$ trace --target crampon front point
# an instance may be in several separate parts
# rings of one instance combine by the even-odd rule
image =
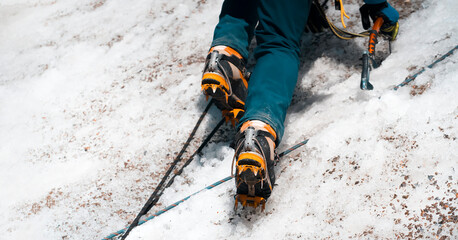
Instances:
[[[243,207],[247,207],[247,206],[251,207],[256,208],[259,206],[261,206],[261,210],[262,212],[265,208],[266,199],[265,199],[261,197],[256,197],[258,196],[251,197],[245,194],[237,194],[235,197],[235,202],[234,209],[237,210],[239,201]]]
[[[237,210],[239,202],[243,207],[250,207],[257,208],[261,205],[261,211],[265,210],[265,205],[268,195],[269,197],[272,190],[271,184],[267,183],[265,179],[261,179],[257,177],[252,174],[245,174],[248,172],[243,172],[239,176],[243,178],[238,180],[236,179],[238,183],[237,189],[238,189],[235,199],[234,210]],[[263,189],[263,182],[268,185],[267,190]],[[246,178],[246,175],[251,175],[249,179]]]
[[[206,98],[212,97],[217,107],[221,110],[226,122],[231,122],[234,126],[243,115],[244,111],[248,84],[248,74],[246,70],[244,61],[241,55],[232,48],[223,46],[218,46],[211,49],[207,57],[201,84],[203,93],[205,94]]]
[[[202,86],[202,91],[205,95],[207,100],[211,97],[215,100],[216,104],[221,110],[223,116],[226,122],[230,122],[234,126],[238,121],[244,114],[244,102],[237,100],[237,104],[230,104],[228,103],[234,99],[230,99],[229,94],[227,90],[225,82],[223,84],[215,83],[215,79],[204,79]],[[239,108],[232,108],[232,105],[235,105]],[[212,76],[215,78],[215,75]],[[206,77],[206,75],[203,76]]]
[[[261,205],[261,210],[265,209],[266,198],[269,196],[272,190],[272,185],[268,179],[265,171],[266,167],[265,163],[260,156],[253,153],[242,153],[239,157],[236,165],[237,171],[236,169],[237,177],[236,175],[237,194],[235,197],[235,203],[234,208],[236,211],[239,201],[243,207],[247,207],[247,206],[255,208]]]

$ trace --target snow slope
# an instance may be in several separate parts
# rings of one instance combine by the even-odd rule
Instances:
[[[0,4],[0,182],[1,187],[0,210],[0,239],[99,239],[123,227],[133,219],[156,186],[165,170],[183,144],[206,103],[200,92],[200,75],[222,1],[135,1],[105,0],[59,1],[3,0]],[[300,77],[286,123],[286,132],[280,151],[297,142],[309,138],[308,144],[285,158],[277,167],[277,184],[264,212],[233,211],[234,185],[230,182],[195,196],[174,209],[133,230],[129,239],[245,239],[258,238],[269,239],[428,238],[457,239],[457,226],[458,106],[458,80],[457,53],[418,77],[412,85],[393,91],[389,89],[458,44],[458,4],[455,0],[393,1],[393,5],[401,11],[401,31],[392,53],[370,76],[376,90],[368,92],[359,91],[360,57],[367,40],[341,41],[326,33],[304,35]],[[233,151],[228,146],[234,131],[227,125],[199,158],[195,160],[163,195],[158,206],[151,213],[229,175]],[[214,108],[190,148],[190,153],[219,120],[219,112]],[[351,20],[347,23],[353,31],[361,31],[357,1],[345,1]],[[379,52],[386,52],[387,41],[376,46]],[[330,10],[331,17],[337,20],[338,12]]]

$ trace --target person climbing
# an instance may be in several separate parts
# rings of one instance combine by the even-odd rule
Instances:
[[[312,0],[291,0],[287,1],[269,0],[225,0],[215,29],[212,43],[205,64],[201,83],[203,92],[207,97],[211,97],[226,118],[234,123],[238,121],[237,127],[238,131],[235,137],[235,154],[234,158],[236,191],[235,208],[239,202],[244,206],[263,207],[271,194],[275,181],[274,167],[276,158],[275,150],[282,140],[286,111],[289,106],[298,77],[300,49],[300,38],[306,26]],[[385,0],[364,0],[365,4],[360,9],[364,29],[370,28],[370,16],[374,22],[377,17],[381,17],[385,20],[381,32],[395,39],[398,31],[398,12]],[[254,50],[255,65],[250,76],[245,66],[249,53],[249,45],[254,36],[258,45]]]

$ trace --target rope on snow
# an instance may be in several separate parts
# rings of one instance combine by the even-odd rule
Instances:
[[[187,200],[193,196],[198,194],[202,192],[202,191],[209,190],[219,185],[232,179],[232,175],[222,179],[196,192],[170,205],[161,210],[158,211],[151,216],[146,218],[145,220],[142,220],[138,222],[137,226],[141,225],[158,216],[174,208],[183,202]],[[308,139],[305,140],[295,145],[279,154],[278,157],[280,158],[286,155],[304,145],[308,142]],[[105,237],[101,240],[109,240],[119,236],[124,233],[128,230],[129,226],[126,227]]]
[[[424,66],[423,68],[414,74],[413,75],[409,75],[404,81],[392,89],[395,90],[396,90],[406,85],[417,78],[418,76],[424,72],[425,72],[426,68]],[[438,63],[442,61],[446,58],[452,55],[455,50],[458,49],[458,45],[456,45],[456,46],[438,59],[426,67],[428,68],[432,68]]]
[[[172,163],[168,169],[158,185],[145,204],[137,215],[136,217],[127,229],[125,233],[122,237],[122,239],[125,239],[131,230],[137,226],[139,221],[141,217],[147,213],[158,201],[167,186],[168,185],[164,185],[166,181],[169,177],[172,172],[180,161],[182,156],[186,150],[194,136],[197,130],[201,124],[205,116],[214,102],[215,101],[211,100],[199,118],[191,133],[183,146],[181,150]],[[176,174],[171,177],[172,183]],[[201,145],[206,145],[207,143],[206,141]],[[217,128],[222,125],[218,124]],[[210,138],[214,132],[212,131]],[[199,152],[203,147],[198,150]]]
[[[145,205],[144,208],[131,225],[111,234],[101,240],[108,240],[121,235],[127,231],[128,233],[134,226],[140,225],[160,215],[177,206],[183,202],[205,190],[209,190],[233,178],[232,176],[227,177],[216,182],[184,198],[172,204],[148,217],[144,220],[140,220],[140,217],[148,211],[158,200],[157,195],[161,195],[163,191],[162,187],[169,173],[169,171],[156,189],[156,190]],[[437,64],[453,54],[456,49],[458,49],[458,45],[429,65],[421,69],[414,74],[409,76],[402,82],[393,88],[393,90],[397,90],[401,87],[405,86],[416,79],[421,74],[426,71],[426,68],[433,68]],[[206,113],[212,104],[212,102],[210,102],[190,135],[183,148],[169,169],[170,173],[184,152]],[[278,159],[288,154],[294,150],[308,143],[308,139],[299,143],[279,154]],[[188,165],[190,161],[196,153],[200,152],[207,142],[207,140],[185,164],[184,166]],[[210,135],[209,139],[222,124],[222,122],[220,122]],[[166,187],[170,186],[175,176],[167,183]],[[179,169],[179,173],[181,173],[183,169]]]
[[[163,209],[158,211],[151,216],[146,218],[145,220],[142,220],[138,222],[138,226],[143,224],[152,219],[160,215],[177,206],[183,202],[187,200],[193,196],[205,190],[208,190],[213,188],[219,185],[232,179],[231,175],[214,183],[190,195],[168,206]],[[125,228],[113,233],[102,239],[103,240],[109,240],[122,234],[129,228],[125,226]]]

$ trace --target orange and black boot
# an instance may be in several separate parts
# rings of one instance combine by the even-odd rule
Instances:
[[[245,100],[247,95],[248,81],[247,82],[248,75],[243,57],[236,51],[230,47],[222,46],[216,46],[211,48],[207,57],[204,70],[201,84],[202,86],[202,90],[208,99],[209,96],[213,98],[216,105],[222,112],[227,121],[231,121],[233,125],[244,115]]]
[[[274,164],[276,160],[275,147],[276,134],[270,125],[258,120],[244,122],[236,136],[236,148],[233,165],[235,161],[235,180],[237,189],[235,199],[235,210],[239,202],[245,207],[250,206],[256,208],[260,205],[264,211],[266,201],[271,194],[275,181]],[[234,166],[231,168],[234,170]]]

